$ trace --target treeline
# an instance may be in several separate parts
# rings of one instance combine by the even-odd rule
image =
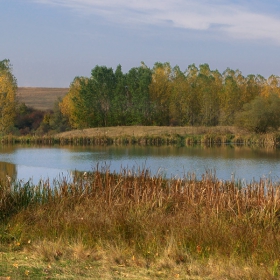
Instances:
[[[266,79],[260,75],[253,75],[243,76],[241,71],[227,68],[222,74],[217,70],[211,70],[208,64],[197,65],[191,64],[184,72],[177,66],[173,67],[168,63],[155,63],[152,70],[142,62],[140,67],[134,67],[124,74],[120,65],[114,70],[105,66],[96,66],[92,69],[90,77],[75,77],[70,86],[68,94],[62,100],[58,100],[51,111],[40,111],[18,103],[16,98],[17,88],[17,82],[12,73],[12,69],[9,60],[2,60],[0,64],[0,135],[11,133],[17,135],[35,134],[40,135],[49,134],[68,130],[95,127],[141,125],[150,126],[154,125],[165,126],[202,126],[235,125],[258,133],[262,133],[280,128],[280,77],[273,75]]]
[[[34,134],[43,135],[48,133],[64,131],[70,128],[67,118],[62,115],[59,106],[59,99],[54,105],[53,110],[45,111],[38,110],[27,106],[23,103],[19,103],[17,97],[17,82],[16,78],[12,73],[12,66],[9,60],[5,58],[5,60],[0,61],[0,137],[7,134],[20,135]]]
[[[280,125],[280,77],[273,75],[266,79],[260,75],[249,75],[245,78],[239,70],[226,69],[222,74],[217,70],[211,70],[208,64],[203,64],[198,67],[194,64],[188,66],[187,71],[181,71],[177,65],[173,69],[169,63],[156,63],[152,69],[148,67],[142,62],[140,67],[131,68],[127,73],[123,73],[120,65],[114,70],[105,66],[96,66],[92,71],[90,77],[76,77],[71,84],[69,92],[59,105],[62,113],[68,120],[71,128],[82,128],[123,125],[201,126],[234,125],[244,127],[256,132],[265,132],[269,129],[277,129]]]

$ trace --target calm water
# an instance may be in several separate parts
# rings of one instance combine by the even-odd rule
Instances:
[[[275,181],[279,181],[280,173],[280,150],[270,149],[256,149],[245,147],[233,147],[229,146],[219,147],[141,147],[137,146],[81,147],[61,147],[57,146],[49,147],[6,146],[0,146],[0,176],[8,176],[25,181],[32,180],[33,183],[38,183],[41,179],[45,180],[49,178],[51,180],[63,177],[70,178],[73,171],[91,171],[95,169],[98,164],[103,167],[106,165],[112,171],[120,172],[122,168],[127,168],[136,170],[146,168],[154,175],[159,173],[167,177],[182,177],[188,173],[195,173],[199,179],[207,171],[215,172],[217,178],[224,180],[230,180],[234,174],[235,179],[243,179],[247,181],[258,180],[265,177],[271,178]]]

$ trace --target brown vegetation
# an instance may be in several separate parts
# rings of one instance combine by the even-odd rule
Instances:
[[[59,99],[57,98],[62,98],[67,94],[68,90],[68,88],[52,88],[32,87],[19,87],[17,93],[18,98],[19,102],[24,103],[29,107],[31,107],[38,110],[52,110],[54,106],[54,103]]]
[[[21,137],[9,135],[0,138],[0,142],[8,144],[41,144],[48,145],[52,144],[67,145],[126,145],[130,144],[135,145],[150,145],[155,146],[174,145],[181,146],[206,145],[206,146],[227,144],[274,148],[279,147],[280,143],[280,136],[279,132],[263,134],[250,133],[234,127],[193,127],[139,126],[119,126],[115,127],[94,128],[79,130],[74,130],[61,133],[54,133],[42,136],[38,134],[22,136]]]
[[[51,188],[47,181],[44,186],[33,187],[28,184],[14,189],[3,182],[0,194],[2,198],[0,206],[2,222],[0,228],[0,249],[4,252],[0,264],[0,276],[16,278],[29,277],[35,279],[65,279],[142,279],[279,279],[279,248],[280,236],[279,232],[280,192],[279,185],[266,180],[246,184],[230,181],[220,181],[207,172],[199,182],[192,173],[182,179],[167,180],[159,176],[151,176],[147,170],[124,170],[119,174],[110,174],[106,169],[97,167],[94,173],[75,176],[73,182],[62,181]]]
[[[152,136],[183,135],[192,135],[215,134],[219,135],[241,133],[245,134],[246,132],[236,128],[232,126],[225,126],[207,127],[201,126],[197,127],[189,126],[182,127],[162,126],[117,126],[115,127],[101,127],[76,130],[69,131],[57,134],[56,136],[64,138],[71,137],[100,137],[104,136],[113,138],[120,137],[128,136],[132,137],[133,136],[137,137]]]

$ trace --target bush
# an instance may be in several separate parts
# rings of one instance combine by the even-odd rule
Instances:
[[[242,112],[236,115],[235,124],[239,127],[244,128],[257,133],[266,133],[270,129],[277,130],[280,126],[280,97],[275,94],[270,94],[268,97],[262,96],[257,97],[249,103],[245,104]]]

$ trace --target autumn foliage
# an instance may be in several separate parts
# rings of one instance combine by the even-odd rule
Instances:
[[[92,69],[90,77],[75,77],[69,88],[67,95],[62,100],[55,102],[53,110],[46,112],[27,107],[23,104],[17,104],[16,99],[17,85],[9,60],[2,60],[0,64],[0,134],[14,133],[18,135],[29,134],[43,135],[49,133],[55,133],[67,130],[97,127],[130,126],[138,125],[151,126],[230,126],[234,125],[259,134],[278,129],[280,125],[278,109],[280,102],[280,77],[273,75],[266,79],[260,75],[253,75],[243,76],[241,71],[228,68],[222,73],[217,70],[211,70],[208,64],[202,64],[197,67],[195,64],[189,65],[184,72],[178,66],[172,67],[168,62],[164,63],[156,62],[152,70],[142,62],[141,66],[130,69],[127,73],[123,73],[121,64],[114,70],[105,66],[96,66]]]
[[[269,129],[277,129],[280,124],[272,120],[277,118],[276,112],[265,104],[277,104],[280,99],[280,77],[272,75],[267,79],[259,75],[249,75],[245,78],[239,70],[226,69],[222,74],[217,70],[211,70],[208,64],[203,64],[197,67],[193,64],[188,66],[187,71],[181,71],[177,65],[173,69],[169,63],[155,63],[153,69],[149,68],[142,62],[140,67],[130,69],[127,74],[123,73],[120,64],[115,70],[102,66],[96,66],[92,71],[90,77],[76,77],[70,85],[69,93],[65,97],[60,104],[61,113],[67,117],[72,128],[83,128],[122,125],[158,125],[167,126],[171,125],[188,126],[197,126],[236,125],[257,132],[265,132]],[[243,118],[249,114],[254,121],[259,116],[255,111],[254,101],[267,111],[262,117],[268,125],[259,129],[259,124],[252,122],[248,125]]]
[[[17,82],[15,78],[12,73],[12,69],[9,60],[0,61],[0,133],[3,134],[9,131],[13,127],[15,119],[16,105],[16,98]]]

